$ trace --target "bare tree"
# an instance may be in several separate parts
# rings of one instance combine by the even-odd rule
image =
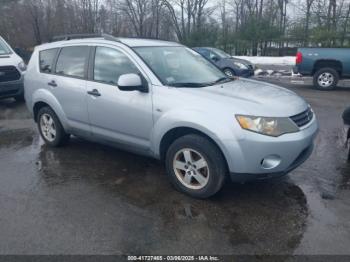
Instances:
[[[29,15],[28,20],[29,18],[29,23],[31,24],[35,38],[36,43],[38,44],[42,43],[42,36],[41,27],[43,15],[42,11],[44,7],[43,4],[42,0],[26,0],[25,3],[26,10],[28,11]]]
[[[304,45],[307,45],[309,36],[309,30],[310,20],[311,12],[311,8],[314,2],[314,0],[306,0],[306,17],[305,21],[304,36]]]

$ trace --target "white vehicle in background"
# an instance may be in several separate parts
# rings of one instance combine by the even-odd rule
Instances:
[[[19,101],[25,100],[24,99],[23,83],[24,73],[26,70],[26,66],[21,57],[17,55],[6,41],[0,36],[0,98],[8,98],[12,97]]]

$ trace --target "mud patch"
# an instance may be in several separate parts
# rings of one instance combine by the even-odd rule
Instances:
[[[19,149],[28,146],[32,144],[36,135],[34,131],[31,129],[23,128],[25,129],[9,130],[4,130],[0,132],[0,150],[6,148],[10,147],[15,149]]]

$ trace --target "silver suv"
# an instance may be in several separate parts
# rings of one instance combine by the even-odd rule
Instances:
[[[73,135],[104,143],[165,161],[167,174],[176,188],[194,197],[207,198],[220,190],[227,176],[236,181],[243,181],[268,178],[284,175],[300,165],[310,156],[318,126],[316,118],[310,106],[301,98],[294,93],[278,86],[246,79],[229,78],[217,68],[193,50],[177,43],[155,40],[116,38],[109,36],[79,39],[68,36],[63,40],[38,46],[32,56],[25,77],[25,96],[28,108],[32,112],[42,137],[49,146],[61,146]]]

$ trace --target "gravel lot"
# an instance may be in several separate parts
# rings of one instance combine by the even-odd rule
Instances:
[[[306,163],[283,179],[245,184],[228,183],[218,195],[206,201],[195,200],[176,192],[167,180],[163,166],[156,161],[100,145],[73,138],[70,144],[62,148],[52,149],[45,146],[39,136],[34,123],[30,118],[24,104],[17,103],[10,99],[0,101],[0,254],[218,254],[350,254],[350,165],[346,161],[346,152],[341,143],[341,114],[345,107],[350,105],[350,89],[344,88],[329,92],[317,91],[306,85],[292,85],[286,82],[278,83],[300,94],[313,106],[320,123],[320,130],[313,155]]]

